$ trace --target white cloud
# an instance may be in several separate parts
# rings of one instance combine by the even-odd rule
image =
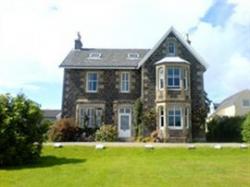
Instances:
[[[37,82],[58,83],[62,82],[62,69],[57,68],[67,54],[73,47],[73,41],[76,36],[76,32],[80,31],[82,35],[84,47],[135,48],[151,48],[161,37],[172,24],[184,35],[191,28],[197,25],[197,29],[191,36],[192,44],[195,48],[206,60],[209,64],[209,68],[206,74],[205,80],[205,84],[210,97],[218,101],[228,94],[224,92],[236,91],[243,88],[243,86],[238,86],[240,81],[244,85],[249,84],[249,80],[243,77],[232,76],[237,73],[236,65],[241,64],[245,64],[243,71],[247,66],[250,57],[246,55],[250,49],[249,24],[250,20],[249,9],[250,9],[248,1],[242,0],[230,0],[230,2],[237,4],[233,14],[224,27],[212,27],[210,24],[202,22],[201,19],[212,5],[213,1],[192,0],[188,1],[179,0],[175,1],[157,0],[130,0],[82,1],[78,0],[72,1],[67,0],[55,1],[43,0],[39,1],[29,0],[20,1],[16,0],[4,1],[0,1],[0,87],[20,87],[27,85],[40,86],[33,83]],[[234,82],[230,88],[226,88],[224,82]],[[31,86],[30,89],[35,89]],[[239,61],[242,63],[235,63]]]
[[[197,29],[192,36],[193,44],[198,51],[199,51],[209,64],[209,68],[205,74],[205,86],[210,98],[217,102],[219,102],[229,96],[243,89],[249,88],[250,82],[248,74],[250,67],[250,57],[249,53],[250,47],[250,12],[245,10],[250,10],[250,3],[246,3],[242,1],[231,1],[236,4],[236,6],[233,15],[229,18],[224,27],[219,26],[213,27],[211,24],[202,22],[198,25]]]

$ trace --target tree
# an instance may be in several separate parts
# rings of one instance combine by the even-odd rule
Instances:
[[[36,160],[40,155],[42,147],[42,143],[46,137],[44,135],[47,131],[48,127],[48,123],[43,120],[43,114],[41,110],[39,105],[33,101],[26,98],[23,94],[13,97],[8,94],[4,95],[0,95],[0,166],[14,165],[23,164]]]
[[[133,125],[135,129],[135,137],[141,136],[142,132],[142,115],[143,105],[140,98],[138,98],[135,102],[133,108]]]
[[[200,99],[199,100],[197,99],[196,103],[193,103],[192,108],[192,133],[194,137],[205,137],[205,124],[207,115],[210,109],[209,108],[211,102],[207,96],[207,93],[204,91]]]
[[[242,131],[242,133],[241,131],[243,141],[248,142],[250,142],[250,114],[248,114],[244,122],[243,121]]]

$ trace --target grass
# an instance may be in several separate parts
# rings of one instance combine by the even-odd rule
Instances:
[[[250,186],[250,149],[242,150],[238,148],[227,148],[220,150],[215,150],[211,148],[198,148],[195,150],[188,150],[184,148],[158,148],[154,150],[146,150],[142,148],[108,148],[104,150],[96,150],[92,147],[69,146],[59,149],[48,146],[43,149],[42,156],[38,163],[31,165],[19,167],[0,168],[0,187],[16,186],[21,187],[38,187],[43,186],[54,187],[58,186],[73,187],[93,187],[97,186],[106,187],[145,187],[152,186],[156,187],[177,186],[228,186]]]

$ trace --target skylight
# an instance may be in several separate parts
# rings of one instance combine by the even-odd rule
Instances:
[[[140,55],[137,53],[128,53],[128,57],[126,57],[130,60],[134,60],[139,59]]]
[[[101,57],[101,53],[95,52],[93,53],[89,53],[89,57],[87,58],[92,59],[100,59]]]

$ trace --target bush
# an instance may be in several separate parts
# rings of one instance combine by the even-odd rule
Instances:
[[[48,125],[46,122],[43,122],[43,115],[39,105],[33,101],[26,99],[24,95],[20,95],[13,97],[7,94],[8,95],[0,95],[0,166],[17,165],[28,163],[33,161],[39,158],[41,151],[42,147],[42,143],[44,140],[44,135],[47,131]]]
[[[245,120],[242,127],[242,135],[243,141],[248,142],[250,142],[250,115],[249,113]]]
[[[80,137],[82,132],[82,129],[76,126],[73,119],[69,118],[63,118],[63,119],[56,121],[54,125],[52,125],[49,131],[49,140],[57,142],[78,141]]]
[[[117,129],[114,125],[110,124],[106,125],[102,125],[99,130],[96,131],[95,138],[96,141],[102,141],[106,142],[115,141],[117,138]]]
[[[225,117],[227,116],[222,117],[216,116],[214,119],[207,124],[208,128],[208,132],[206,136],[207,137],[207,141],[214,142],[240,142],[242,141],[241,130],[242,124],[245,118],[243,117]]]
[[[144,113],[143,118],[143,124],[146,129],[144,129],[150,132],[150,133],[155,130],[156,130],[156,113],[155,108],[152,108],[152,109]]]
[[[135,136],[136,138],[140,136],[142,136],[142,120],[143,112],[142,114],[143,110],[143,105],[140,98],[136,100],[133,107],[133,124],[135,132]]]

